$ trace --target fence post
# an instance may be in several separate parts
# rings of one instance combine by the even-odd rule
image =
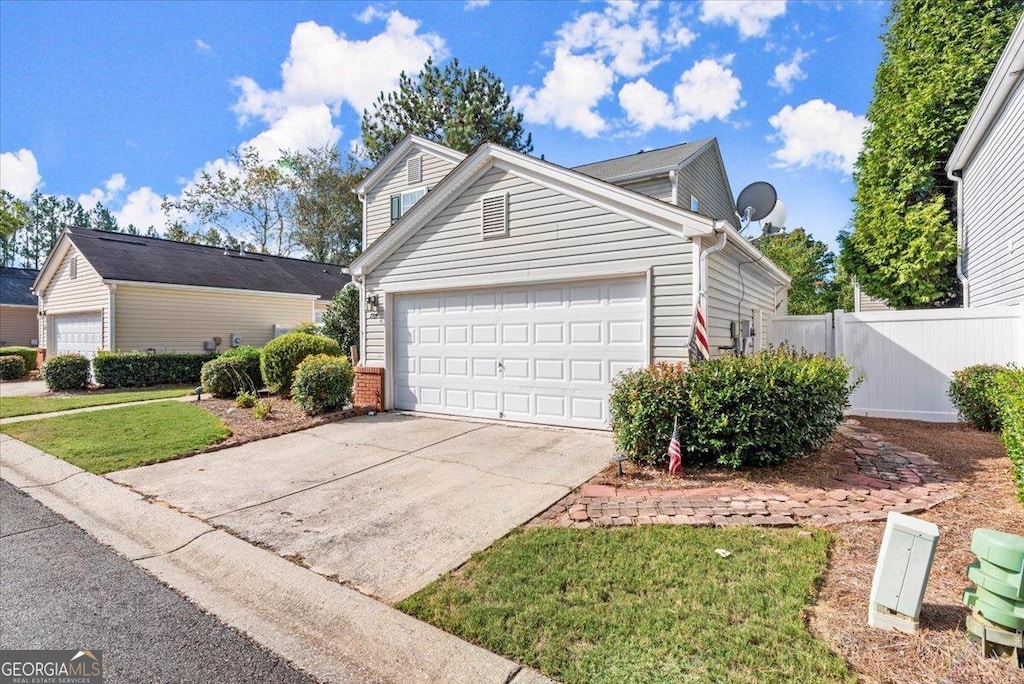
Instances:
[[[845,321],[844,319],[845,313],[842,309],[836,309],[833,314],[834,318],[834,326],[832,338],[832,355],[837,358],[845,355],[845,329],[844,331]]]

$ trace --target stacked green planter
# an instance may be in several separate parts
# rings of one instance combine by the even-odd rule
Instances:
[[[988,529],[976,529],[972,537],[971,549],[978,558],[968,566],[968,578],[978,586],[964,592],[964,601],[974,611],[967,619],[968,632],[982,640],[986,647],[992,645],[1012,649],[1019,663],[1024,662],[1024,537]]]

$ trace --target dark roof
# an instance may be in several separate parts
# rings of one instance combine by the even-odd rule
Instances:
[[[690,158],[713,139],[707,139],[699,141],[691,142],[653,150],[643,151],[630,155],[596,162],[574,167],[573,170],[600,180],[605,180],[628,176],[640,176],[645,173],[653,174],[657,172],[667,171]]]
[[[4,267],[0,267],[0,304],[37,306],[37,298],[31,291],[31,287],[38,273],[36,269]]]
[[[248,252],[240,256],[236,250],[225,256],[223,248],[82,228],[67,228],[67,234],[73,243],[103,279],[304,294],[313,294],[328,300],[350,280],[341,266]]]

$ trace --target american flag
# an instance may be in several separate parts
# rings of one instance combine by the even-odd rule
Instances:
[[[703,308],[700,303],[702,298],[699,294],[695,299],[694,312],[692,319],[692,325],[689,346],[689,351],[690,363],[693,364],[710,358],[710,352],[707,337],[707,331]]]
[[[669,473],[674,475],[679,473],[682,467],[682,459],[679,429],[677,420],[675,418],[672,437],[668,448],[669,462]]]

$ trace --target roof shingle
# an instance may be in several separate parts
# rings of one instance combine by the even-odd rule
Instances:
[[[600,180],[606,180],[630,176],[637,176],[647,173],[653,174],[668,170],[682,163],[695,154],[713,139],[706,139],[653,150],[643,151],[630,155],[596,162],[574,167],[573,170]]]
[[[37,298],[31,291],[31,287],[38,273],[36,269],[4,267],[0,267],[0,304],[15,305],[37,306]]]

